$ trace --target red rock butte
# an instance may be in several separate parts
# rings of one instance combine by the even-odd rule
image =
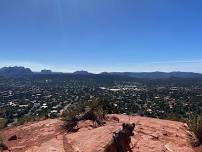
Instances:
[[[50,119],[42,121],[30,123],[24,124],[26,125],[10,128],[2,131],[2,135],[7,145],[12,152],[102,152],[104,148],[112,139],[112,135],[114,131],[121,129],[122,123],[125,122],[136,123],[135,135],[132,139],[133,148],[132,151],[137,152],[202,152],[202,149],[196,149],[192,147],[189,141],[188,135],[188,128],[186,124],[179,122],[164,120],[149,118],[145,117],[135,116],[119,115],[115,114],[108,117],[116,116],[121,120],[119,122],[115,121],[107,121],[106,125],[96,128],[92,128],[92,123],[88,121],[83,121],[79,123],[79,131],[72,133],[66,133],[61,127],[63,123],[60,119]],[[13,135],[17,135],[17,140],[8,141],[9,137],[12,137]]]

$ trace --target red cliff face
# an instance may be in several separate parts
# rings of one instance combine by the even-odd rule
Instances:
[[[179,122],[148,118],[144,117],[135,116],[117,115],[109,115],[118,117],[120,120],[119,122],[115,121],[107,121],[106,125],[98,128],[92,128],[92,123],[88,121],[82,122],[79,123],[79,128],[78,132],[68,134],[61,129],[62,122],[58,119],[46,120],[38,122],[31,123],[21,126],[5,130],[2,133],[3,136],[7,145],[12,152],[95,152],[99,152],[103,151],[107,144],[111,141],[113,132],[121,129],[122,122],[128,122],[136,124],[135,135],[132,139],[133,146],[132,151],[137,152],[201,152],[202,149],[195,149],[190,145],[188,135],[187,125]],[[7,140],[14,135],[18,136],[16,140],[7,141]]]

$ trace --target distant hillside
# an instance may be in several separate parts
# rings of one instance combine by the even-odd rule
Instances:
[[[50,70],[41,70],[41,72],[32,72],[31,69],[28,68],[15,66],[16,67],[4,67],[0,69],[0,76],[17,77],[25,76],[29,76],[33,74],[36,75],[41,75],[39,74],[46,75],[53,75],[53,74],[57,76],[64,75],[71,75],[74,77],[82,77],[91,76],[96,79],[98,79],[101,77],[109,78],[110,80],[113,76],[113,78],[117,78],[121,77],[123,79],[132,79],[136,78],[145,79],[159,79],[178,78],[202,78],[202,74],[191,72],[172,72],[168,73],[164,72],[103,72],[99,74],[90,73],[87,71],[82,70],[71,73],[53,72]]]
[[[41,74],[51,74],[54,73],[50,70],[43,69],[45,70],[41,70]]]
[[[191,78],[202,77],[202,74],[190,72],[172,72],[168,73],[164,72],[112,72],[107,74],[116,75],[128,76],[136,78],[148,78],[153,79],[168,78],[176,77],[177,78]]]
[[[32,75],[34,73],[28,68],[20,67],[14,66],[16,67],[4,67],[0,69],[0,75],[2,76],[17,77]]]
[[[88,71],[77,71],[72,74],[83,75],[88,75],[93,74],[88,72]]]

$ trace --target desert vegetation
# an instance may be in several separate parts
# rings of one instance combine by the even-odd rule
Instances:
[[[200,115],[193,115],[195,116],[190,116],[190,117],[187,121],[188,127],[189,125],[190,130],[193,134],[191,137],[191,142],[193,146],[198,146],[202,145],[202,116]]]
[[[7,124],[7,120],[3,118],[0,118],[0,130],[6,127]]]
[[[41,116],[24,116],[18,119],[17,123],[15,125],[17,126],[25,124],[29,122],[39,121],[47,119],[48,117],[40,115]]]
[[[4,141],[2,136],[1,135],[0,133],[0,151],[8,150],[8,147],[7,147],[5,143],[4,145]]]
[[[70,107],[66,110],[64,111],[62,115],[64,122],[64,126],[65,130],[70,131],[72,131],[76,129],[74,128],[78,126],[78,122],[82,120],[91,120],[93,123],[93,127],[100,126],[104,124],[105,114],[102,103],[99,99],[94,99],[96,100],[90,100],[85,102],[79,103],[75,105]]]

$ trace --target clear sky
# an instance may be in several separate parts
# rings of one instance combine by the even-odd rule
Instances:
[[[87,70],[92,72],[111,71],[185,71],[202,72],[202,0],[0,0],[0,67],[5,66],[21,65],[32,68],[35,72],[44,69],[51,69],[55,71],[59,71],[68,72],[78,70]]]

